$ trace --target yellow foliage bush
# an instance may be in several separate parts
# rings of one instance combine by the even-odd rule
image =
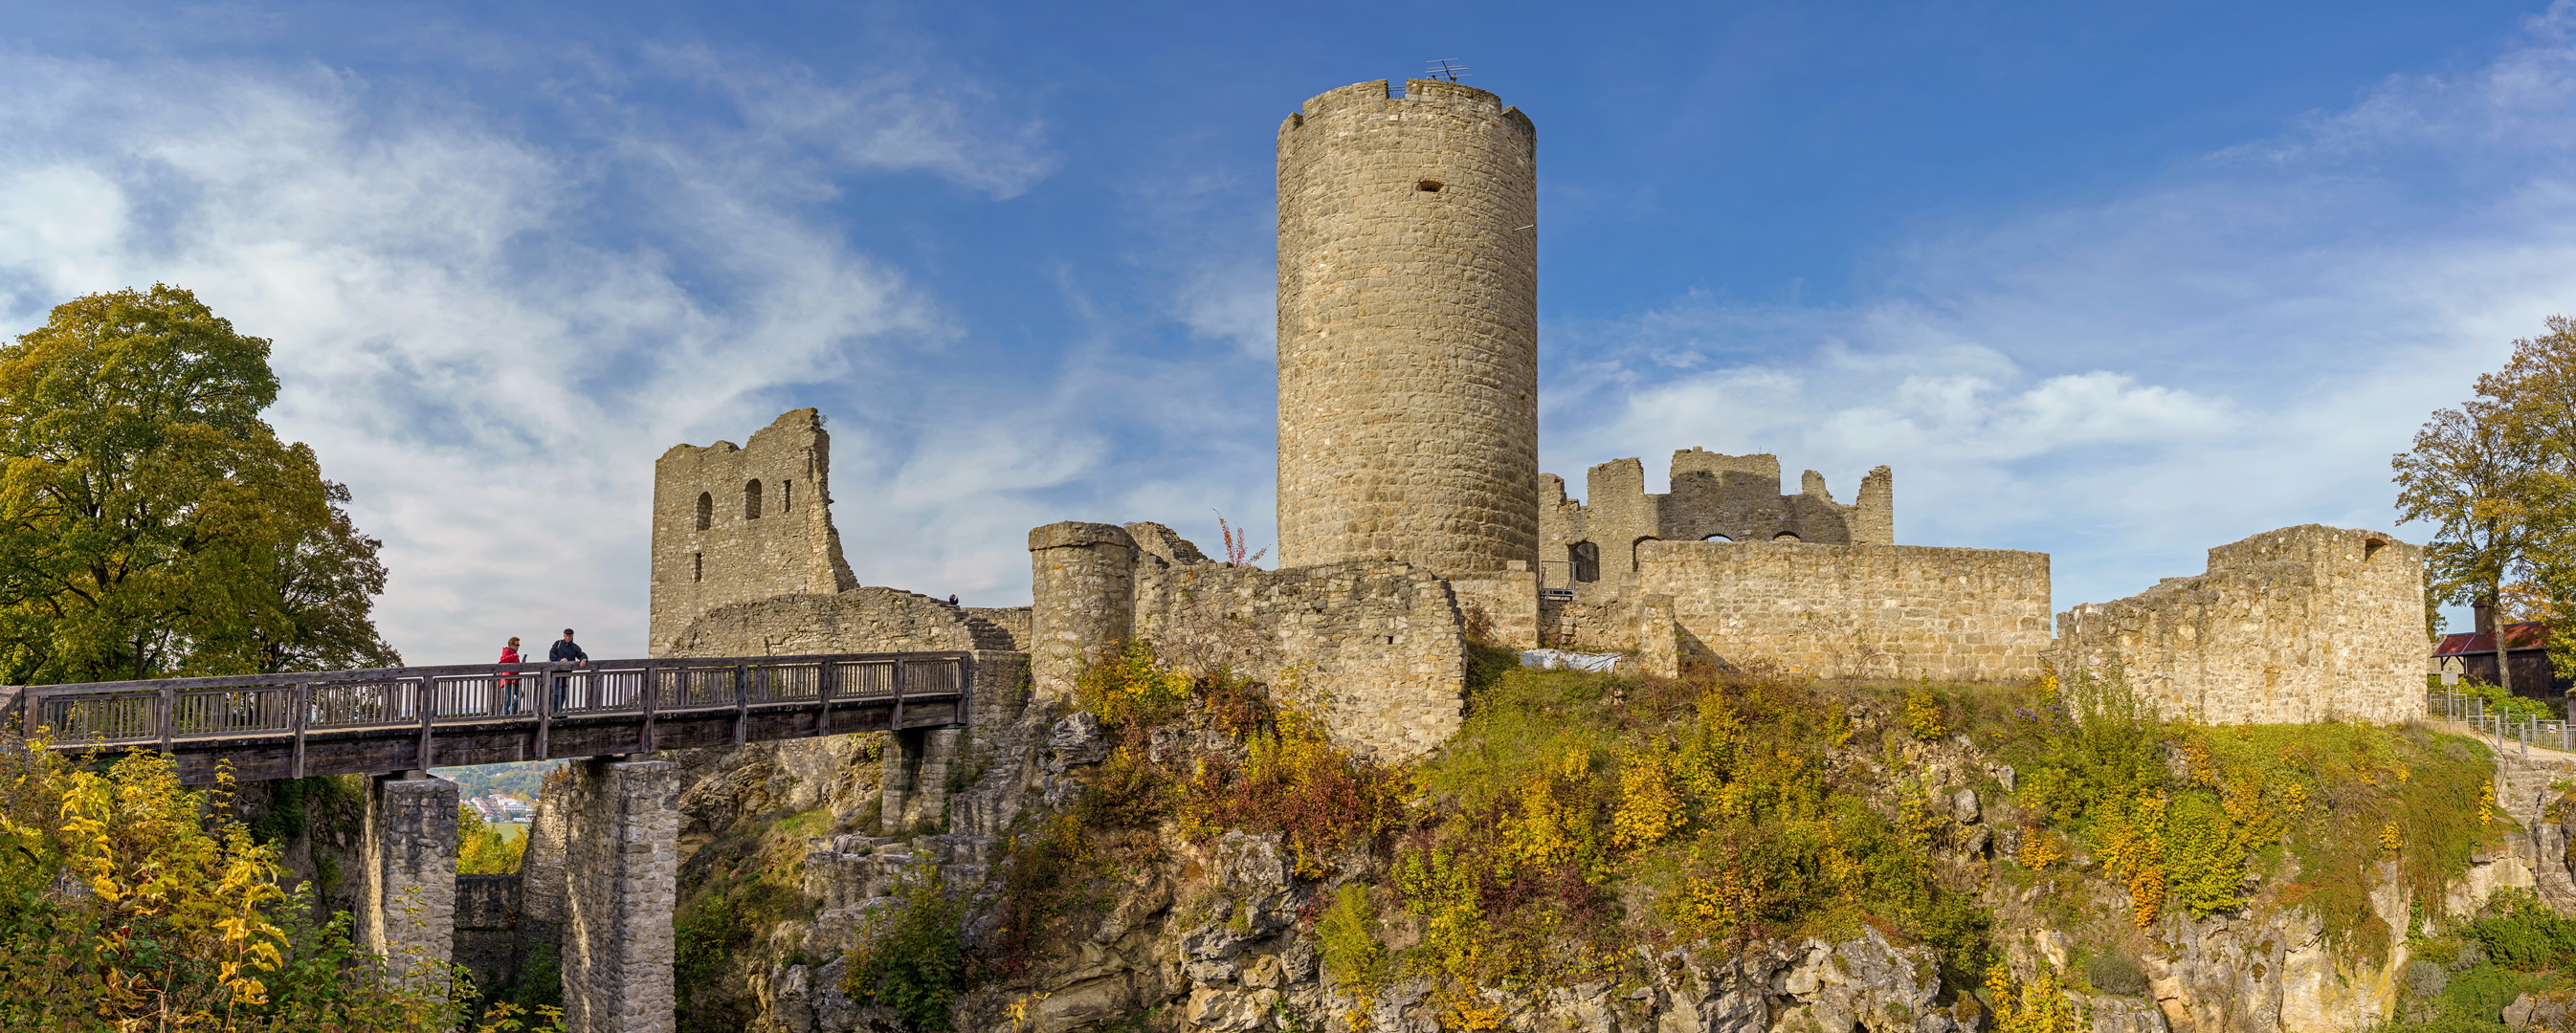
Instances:
[[[1949,730],[1941,703],[1926,684],[1916,686],[1908,691],[1904,704],[1904,719],[1909,730],[1916,739],[1927,742],[1937,740],[1946,735]]]
[[[1681,798],[1674,788],[1670,762],[1659,750],[1646,749],[1629,754],[1620,766],[1618,803],[1612,822],[1612,846],[1631,853],[1656,845],[1685,824],[1688,816]]]
[[[1191,698],[1193,680],[1188,674],[1161,663],[1152,649],[1141,643],[1127,643],[1114,654],[1086,669],[1076,680],[1076,696],[1081,706],[1112,726],[1150,726],[1179,719],[1184,714]]]
[[[1999,963],[1988,969],[1985,980],[1992,1011],[1993,1023],[1990,1033],[2086,1033],[2090,1028],[2089,1020],[2066,996],[2054,972],[2043,969],[2026,985],[2013,978],[2008,968]]]
[[[348,941],[346,916],[318,928],[305,917],[311,899],[280,888],[278,848],[260,842],[232,814],[229,772],[207,791],[183,788],[170,758],[153,752],[132,752],[105,766],[73,762],[36,743],[0,745],[0,959],[0,1029],[37,1031],[177,1030],[226,1031],[314,1030],[497,1031],[526,1028],[514,1008],[502,1006],[476,1024],[465,1021],[474,988],[442,958],[410,957],[389,963],[355,951]]]
[[[2036,871],[2043,871],[2064,860],[2067,855],[2063,841],[2055,835],[2034,827],[2023,829],[2020,845],[2014,855],[2016,861],[2024,867]]]

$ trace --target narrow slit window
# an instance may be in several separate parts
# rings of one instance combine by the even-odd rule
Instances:
[[[703,582],[703,552],[693,554],[693,582]]]
[[[793,480],[782,480],[779,510],[783,513],[793,509]]]

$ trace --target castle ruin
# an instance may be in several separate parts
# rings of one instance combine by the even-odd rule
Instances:
[[[652,646],[657,655],[741,655],[969,648],[1026,671],[1036,699],[1067,701],[1083,667],[1130,640],[1197,669],[1224,667],[1310,700],[1342,743],[1394,760],[1431,752],[1459,725],[1469,640],[1628,653],[1645,674],[1674,675],[1685,663],[1833,678],[2001,681],[2119,669],[2166,713],[2208,721],[2401,720],[2420,715],[2420,552],[2382,533],[2293,527],[2213,550],[2209,573],[2058,616],[2052,637],[2049,557],[2043,553],[1896,544],[1892,471],[1878,466],[1840,503],[1815,470],[1785,493],[1777,458],[1689,449],[1673,454],[1669,492],[1649,495],[1637,458],[1592,466],[1582,502],[1537,467],[1535,127],[1492,93],[1440,80],[1410,80],[1399,95],[1379,80],[1312,97],[1278,127],[1279,570],[1216,563],[1161,524],[1064,521],[1031,530],[1032,606],[968,609],[854,579],[828,515],[828,439],[814,410],[791,411],[738,447],[675,447],[658,463],[654,510]],[[958,741],[912,732],[895,754],[916,771],[937,770]],[[927,779],[888,779],[889,815],[935,814]]]

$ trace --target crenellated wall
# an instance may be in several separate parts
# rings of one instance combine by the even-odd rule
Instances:
[[[1768,454],[1731,456],[1694,448],[1673,453],[1668,494],[1647,494],[1641,460],[1629,457],[1595,465],[1588,470],[1585,501],[1569,500],[1562,477],[1543,475],[1541,513],[1541,567],[1548,587],[1568,587],[1576,581],[1613,580],[1636,568],[1637,544],[1643,541],[1698,541],[1716,538],[1742,543],[1788,539],[1813,544],[1893,545],[1892,474],[1887,466],[1876,467],[1863,480],[1856,503],[1835,503],[1822,474],[1805,470],[1798,494],[1784,494],[1779,460]]]

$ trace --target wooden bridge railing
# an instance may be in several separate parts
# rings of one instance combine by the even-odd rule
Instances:
[[[417,767],[432,767],[438,736],[474,733],[533,733],[518,751],[548,758],[553,732],[566,723],[594,730],[582,745],[595,748],[602,725],[633,726],[639,752],[656,748],[656,725],[684,721],[698,731],[684,745],[706,745],[706,727],[730,715],[732,742],[829,733],[834,712],[856,710],[888,712],[845,731],[906,727],[904,704],[938,704],[937,724],[965,723],[974,656],[964,652],[938,652],[593,661],[586,665],[546,663],[470,665],[175,679],[30,687],[22,692],[24,728],[45,730],[58,750],[155,748],[167,752],[285,744],[291,776],[304,774],[307,741],[417,737]]]

